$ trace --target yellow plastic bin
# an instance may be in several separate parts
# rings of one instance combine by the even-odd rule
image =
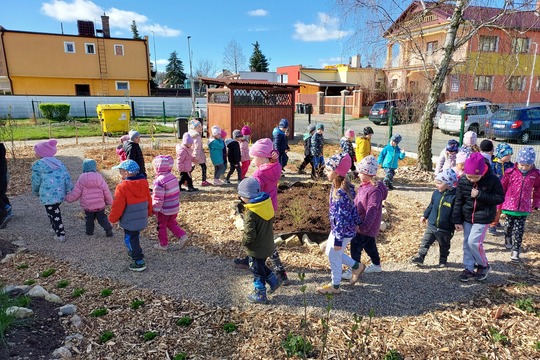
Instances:
[[[97,113],[102,125],[102,131],[105,133],[128,133],[130,129],[130,119],[131,109],[129,105],[125,104],[98,104],[96,108]]]

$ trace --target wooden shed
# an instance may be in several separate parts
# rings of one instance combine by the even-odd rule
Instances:
[[[238,79],[218,79],[201,77],[201,81],[208,85],[207,96],[207,124],[209,132],[212,126],[216,125],[225,130],[230,135],[234,129],[241,129],[245,124],[252,128],[252,142],[264,137],[272,138],[272,132],[282,118],[286,118],[289,122],[289,139],[294,137],[295,91],[300,87],[296,85],[269,82],[264,80]]]

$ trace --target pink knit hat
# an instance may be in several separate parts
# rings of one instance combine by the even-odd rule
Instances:
[[[34,146],[34,150],[36,155],[42,158],[47,157],[52,157],[56,154],[57,150],[57,140],[55,139],[51,139],[49,140],[41,141],[35,144]]]
[[[272,158],[272,152],[274,151],[273,146],[272,140],[268,138],[264,138],[256,141],[252,146],[249,151],[249,156],[253,157]]]
[[[459,151],[456,156],[456,164],[461,164],[465,163],[466,160],[469,154],[463,151]]]
[[[464,145],[469,146],[475,145],[477,142],[477,135],[475,132],[471,131],[467,131],[464,135],[463,142]]]
[[[242,127],[241,131],[242,135],[251,135],[251,128],[248,126],[246,125]]]
[[[354,130],[350,129],[349,129],[345,131],[345,137],[350,138],[354,138],[355,134]]]
[[[465,174],[470,175],[482,175],[486,172],[487,167],[484,156],[480,153],[474,153],[465,161],[464,170]]]
[[[159,155],[155,157],[154,158],[152,162],[152,163],[156,172],[156,173],[160,174],[161,173],[167,173],[171,171],[174,165],[174,161],[172,157],[167,155]]]
[[[130,139],[129,135],[125,134],[127,135],[122,135],[124,136],[120,137],[120,142],[123,143],[129,140],[130,140]]]
[[[349,154],[344,152],[339,154],[334,155],[328,159],[325,165],[328,170],[334,171],[340,176],[345,177],[347,173],[350,169],[352,164],[352,160]]]
[[[221,129],[221,137],[222,139],[226,139],[227,135],[227,132],[225,130]]]
[[[188,132],[185,132],[182,137],[182,144],[187,145],[192,145],[193,143],[193,139]]]

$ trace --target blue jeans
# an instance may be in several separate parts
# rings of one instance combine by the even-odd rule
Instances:
[[[317,169],[321,166],[324,166],[324,157],[321,155],[317,156],[313,156],[312,158],[313,164],[315,168],[316,169]]]
[[[140,231],[131,231],[124,228],[124,238],[125,244],[128,249],[131,253],[132,260],[140,264],[144,258],[143,252],[140,246]]]
[[[266,258],[261,259],[257,258],[249,257],[249,263],[250,269],[253,274],[254,278],[253,282],[256,290],[266,291],[266,287],[267,279],[273,272],[266,266]]]

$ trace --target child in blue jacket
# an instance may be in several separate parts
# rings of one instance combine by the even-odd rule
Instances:
[[[405,158],[405,151],[399,148],[398,145],[402,138],[400,134],[396,134],[392,136],[389,144],[385,146],[379,155],[378,160],[378,164],[381,165],[385,173],[385,178],[384,176],[383,182],[389,190],[393,190],[393,180],[395,173],[395,171],[398,167],[398,160],[401,160]]]
[[[223,153],[225,146],[224,142],[221,138],[221,130],[218,126],[213,126],[211,130],[212,137],[209,139],[208,146],[211,160],[214,166],[214,180],[213,184],[217,186],[223,185],[223,183],[219,178],[224,174],[225,170],[224,160]]]
[[[284,169],[288,162],[288,157],[287,153],[290,149],[288,145],[288,140],[286,132],[289,126],[288,120],[284,118],[279,121],[278,127],[274,128],[272,135],[273,137],[273,148],[278,151],[279,156],[278,160],[282,168],[283,173]]]

